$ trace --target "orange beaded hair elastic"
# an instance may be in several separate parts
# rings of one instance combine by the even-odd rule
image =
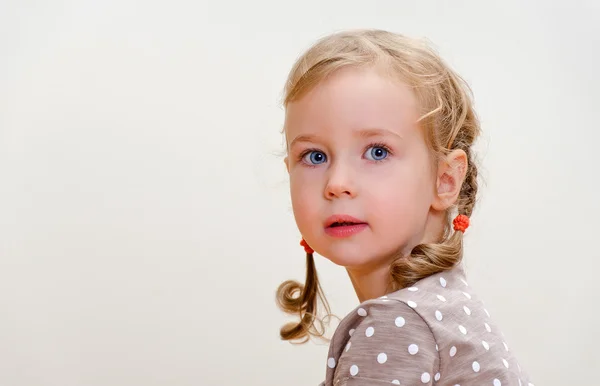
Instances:
[[[464,233],[470,224],[470,220],[468,216],[460,214],[453,220],[454,231],[459,231]],[[300,243],[300,244],[304,249],[307,254],[313,254],[314,251],[303,238]]]
[[[470,220],[468,216],[461,214],[460,214],[453,220],[454,230],[456,231],[460,231],[464,233],[467,228],[468,228],[470,224]]]
[[[313,254],[314,252],[314,251],[303,238],[300,243],[300,245],[304,247],[305,252],[308,254]]]

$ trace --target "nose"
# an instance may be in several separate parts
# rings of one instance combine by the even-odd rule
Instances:
[[[326,199],[331,200],[337,198],[344,198],[342,197],[353,198],[356,194],[356,185],[350,168],[339,164],[335,165],[332,165],[328,171],[327,182],[324,193]]]

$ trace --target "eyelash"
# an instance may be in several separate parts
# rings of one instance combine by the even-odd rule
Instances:
[[[363,155],[369,148],[381,148],[385,150],[388,154],[389,155],[393,155],[393,153],[391,149],[385,144],[380,142],[375,142],[377,143],[372,143],[367,146],[363,151]],[[374,162],[382,162],[386,160],[387,160],[388,157],[386,157],[386,158],[382,160],[376,161]]]
[[[304,166],[312,168],[319,166],[317,165],[309,164],[305,162],[303,162],[303,158],[307,155],[312,152],[320,152],[325,153],[321,150],[316,148],[309,148],[300,153],[299,156],[297,158],[297,162],[302,163]]]
[[[369,143],[364,149],[363,154],[369,149],[372,148],[381,148],[385,150],[389,155],[393,155],[392,151],[386,144],[379,142]],[[308,154],[312,152],[320,152],[325,153],[321,150],[316,148],[310,148],[303,151],[298,157],[298,162],[302,162],[303,158]],[[313,168],[319,165],[308,164],[304,163],[305,166]],[[371,161],[377,163],[386,161],[388,158],[387,156],[384,160]]]

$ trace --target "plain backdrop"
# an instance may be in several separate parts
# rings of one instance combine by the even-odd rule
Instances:
[[[321,36],[345,28],[379,28],[430,39],[445,59],[471,84],[485,135],[477,146],[483,176],[480,200],[467,236],[465,260],[470,282],[504,331],[506,339],[538,386],[599,384],[600,348],[599,219],[599,129],[600,7],[596,1],[303,1],[47,1],[0,1],[0,386],[317,385],[325,376],[327,344],[318,342],[297,346],[279,340],[278,329],[288,318],[275,307],[274,296],[277,285],[287,278],[303,279],[305,260],[292,214],[283,157],[281,92],[289,69],[300,53]],[[317,266],[335,314],[342,317],[358,304],[344,269],[318,256]]]

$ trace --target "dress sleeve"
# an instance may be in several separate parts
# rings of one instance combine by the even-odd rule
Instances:
[[[439,354],[434,336],[428,325],[415,310],[419,306],[412,302],[407,303],[397,300],[388,300],[370,304],[369,306],[358,310],[362,318],[354,331],[340,358],[334,384],[343,386],[392,385],[431,385],[440,378],[439,369]]]

